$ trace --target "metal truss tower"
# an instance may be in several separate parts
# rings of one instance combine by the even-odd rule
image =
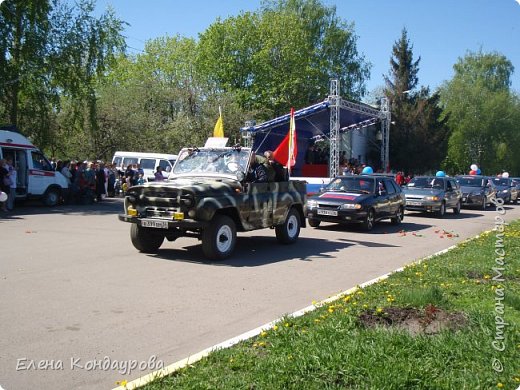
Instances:
[[[381,157],[382,167],[385,172],[390,169],[389,154],[390,133],[391,115],[390,106],[388,98],[384,97],[381,100],[381,112],[382,116],[381,121],[382,143],[381,148]]]
[[[333,79],[330,83],[330,94],[328,98],[329,102],[330,114],[330,146],[329,169],[329,177],[333,178],[339,174],[339,158],[340,150],[339,152],[340,122],[340,104],[341,100],[339,88],[339,80]]]

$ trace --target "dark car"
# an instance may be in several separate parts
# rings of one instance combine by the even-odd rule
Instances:
[[[447,209],[451,208],[455,214],[459,214],[462,203],[462,193],[456,179],[449,177],[427,176],[419,176],[413,178],[403,189],[406,199],[406,209],[414,211],[436,212],[439,217],[443,217]]]
[[[503,199],[504,203],[513,203],[518,202],[518,190],[513,182],[512,178],[507,177],[496,177],[491,180],[497,192],[497,198]]]
[[[512,177],[514,178],[511,178],[513,184],[516,188],[520,195],[520,178],[516,177]],[[519,200],[517,198],[517,204]]]
[[[308,199],[306,206],[306,215],[310,226],[318,227],[322,221],[342,224],[359,223],[367,230],[371,230],[376,222],[385,219],[390,219],[393,224],[400,224],[404,216],[405,199],[401,189],[392,177],[365,175],[337,176],[316,195]]]
[[[496,195],[496,188],[492,185],[489,177],[477,175],[463,175],[455,177],[460,186],[462,193],[462,207],[476,207],[485,210],[487,206],[491,204]]]

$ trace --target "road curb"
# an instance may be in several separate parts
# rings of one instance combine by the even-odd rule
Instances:
[[[166,376],[197,362],[216,350],[229,348],[238,343],[257,336],[263,332],[271,329],[278,323],[287,317],[296,318],[313,311],[322,306],[337,300],[346,295],[351,294],[357,290],[379,282],[386,279],[391,275],[395,273],[402,272],[405,268],[415,264],[419,264],[423,262],[446,253],[454,249],[459,245],[463,243],[472,241],[493,230],[488,230],[478,235],[464,240],[456,244],[430,255],[412,262],[404,266],[356,286],[341,292],[321,301],[306,307],[286,316],[274,320],[270,322],[201,351],[153,372],[126,383],[124,386],[118,386],[112,390],[132,390],[145,385],[155,380]]]

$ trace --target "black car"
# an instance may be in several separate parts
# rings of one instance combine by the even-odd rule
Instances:
[[[496,177],[491,180],[497,192],[497,198],[503,199],[504,203],[513,203],[518,202],[518,191],[514,183],[512,178],[506,177]]]
[[[489,177],[477,175],[463,175],[457,176],[455,178],[460,186],[462,193],[462,207],[476,207],[485,210],[487,206],[491,204],[496,195],[496,188],[491,184],[491,180]]]
[[[308,199],[306,206],[306,216],[311,227],[318,227],[322,221],[342,224],[359,223],[367,230],[371,230],[376,222],[385,219],[390,219],[393,224],[400,224],[404,216],[405,199],[401,189],[392,177],[362,175],[336,177],[316,195]]]

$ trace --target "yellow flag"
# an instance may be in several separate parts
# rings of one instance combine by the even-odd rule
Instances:
[[[214,130],[213,136],[216,137],[224,137],[224,132],[222,115],[219,107],[219,117],[215,125]]]

